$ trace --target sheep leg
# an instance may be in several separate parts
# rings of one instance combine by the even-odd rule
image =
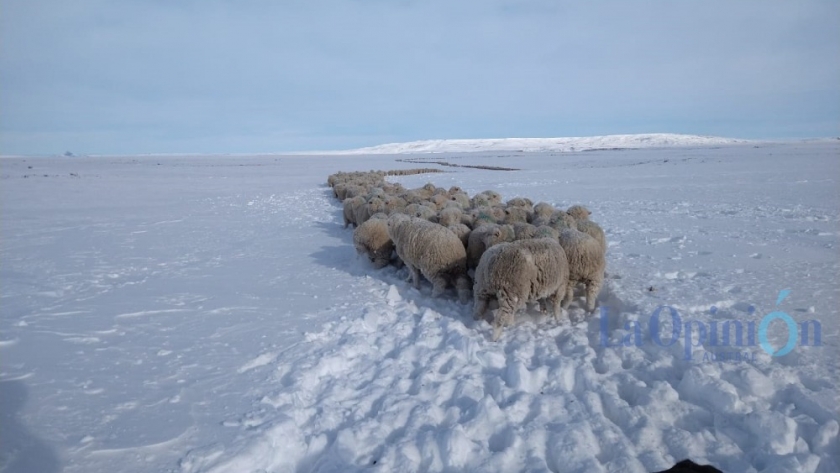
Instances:
[[[565,291],[563,287],[557,289],[554,293],[550,295],[545,299],[546,305],[548,305],[554,318],[559,321],[561,313],[561,307],[563,298]]]
[[[501,293],[497,293],[497,300],[499,304],[499,309],[495,310],[493,323],[494,331],[493,341],[496,341],[500,338],[502,330],[505,326],[512,324],[514,316],[518,310],[519,299],[515,296],[511,298],[508,294]]]
[[[563,309],[567,309],[570,305],[574,298],[574,287],[577,281],[571,281],[571,279],[566,287],[566,291],[565,296],[562,301],[561,305]]]
[[[500,309],[496,310],[494,314],[493,326],[494,330],[493,337],[493,341],[497,341],[501,337],[502,331],[504,327],[511,324],[513,319],[512,313],[507,310],[500,307]]]
[[[471,289],[472,285],[468,276],[462,274],[456,277],[455,281],[455,285],[459,298],[459,302],[462,304],[467,304],[471,296]]]
[[[602,282],[600,279],[595,281],[588,281],[586,285],[586,304],[587,312],[590,313],[594,312],[598,296],[600,292]]]
[[[476,293],[475,298],[475,302],[473,314],[473,319],[477,321],[483,318],[487,308],[489,300],[487,296],[482,294]]]
[[[407,263],[405,264],[409,270],[410,278],[415,289],[420,290],[420,278],[419,269],[411,264]]]
[[[433,283],[432,297],[438,297],[442,295],[445,291],[447,284],[447,278],[439,274],[437,274],[428,279]]]

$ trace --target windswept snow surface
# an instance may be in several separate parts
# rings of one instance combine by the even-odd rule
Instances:
[[[427,140],[399,143],[392,143],[350,150],[328,152],[324,154],[345,154],[354,155],[387,154],[443,153],[485,152],[493,151],[546,152],[566,152],[617,149],[635,149],[642,148],[716,146],[750,143],[748,140],[707,136],[661,133],[653,134],[632,134],[585,137],[474,139],[455,139]]]
[[[514,173],[457,167],[455,172],[389,178],[407,185],[461,186],[471,194],[486,189],[564,206],[586,204],[608,236],[608,280],[599,299],[602,313],[586,317],[577,301],[560,324],[529,311],[494,344],[488,324],[471,320],[471,304],[459,306],[454,297],[431,299],[428,283],[418,292],[405,282],[405,270],[375,270],[354,255],[350,230],[342,229],[341,208],[324,182],[335,171],[412,168],[387,156],[247,158],[0,159],[0,218],[0,467],[8,472],[266,472],[429,471],[642,472],[663,469],[686,457],[731,472],[836,472],[838,468],[838,321],[840,302],[840,143],[529,154],[489,153],[444,156],[457,163],[522,168]],[[787,356],[771,356],[758,345],[757,326],[773,311],[789,317],[799,335]],[[726,322],[742,324],[743,347],[713,345],[710,335]],[[766,331],[771,353],[788,342],[785,319],[780,314]],[[650,326],[658,307],[661,324],[652,336]]]

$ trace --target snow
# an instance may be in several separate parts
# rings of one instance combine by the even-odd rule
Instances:
[[[703,147],[752,143],[748,140],[708,136],[662,133],[651,134],[631,134],[584,137],[540,138],[467,139],[451,139],[427,140],[399,143],[392,143],[356,149],[317,153],[334,155],[338,154],[357,155],[386,154],[453,153],[497,151],[536,152],[562,152],[671,147]]]
[[[405,270],[375,270],[353,252],[351,231],[342,228],[341,210],[324,181],[332,172],[417,167],[388,156],[13,158],[0,160],[0,426],[0,470],[13,472],[440,471],[657,471],[687,457],[732,472],[832,472],[838,470],[838,356],[840,201],[840,142],[822,142],[580,152],[442,154],[439,158],[465,164],[520,168],[512,172],[467,168],[441,168],[449,172],[388,178],[408,186],[457,184],[472,194],[487,189],[562,205],[585,204],[608,234],[608,278],[599,300],[602,313],[587,317],[576,301],[561,324],[529,311],[495,343],[488,323],[471,320],[471,305],[458,304],[453,294],[432,300],[428,283],[418,292],[405,281]],[[745,332],[772,312],[784,312],[796,323],[820,322],[820,345],[816,347],[812,323],[807,346],[799,342],[787,356],[770,356],[756,343],[741,348],[712,346],[712,328],[741,321]],[[768,329],[768,342],[777,350],[787,341],[784,323],[777,321]],[[673,338],[671,310],[682,318],[681,334]],[[657,312],[661,331],[649,330]]]

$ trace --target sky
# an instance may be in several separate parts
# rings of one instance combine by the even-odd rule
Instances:
[[[840,1],[712,0],[622,1],[493,0],[0,0],[0,154],[262,153],[342,149],[424,139],[588,136],[630,133],[683,133],[759,139],[780,139],[840,136]]]

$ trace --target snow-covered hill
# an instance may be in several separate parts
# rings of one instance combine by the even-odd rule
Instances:
[[[0,167],[0,472],[23,472],[326,472],[649,472],[662,470],[684,457],[715,465],[727,473],[835,473],[840,465],[838,406],[840,327],[840,142],[826,143],[662,149],[516,156],[517,172],[454,167],[443,173],[388,177],[409,187],[458,185],[471,194],[487,189],[566,207],[577,202],[588,206],[607,234],[609,278],[598,300],[603,312],[586,317],[577,301],[559,322],[533,311],[522,315],[493,343],[489,324],[471,320],[471,304],[459,305],[453,296],[433,299],[426,281],[419,291],[406,282],[406,269],[375,270],[353,251],[352,230],[342,227],[342,208],[324,182],[331,172],[416,167],[391,156],[313,157],[192,157],[5,159]],[[761,346],[760,323],[773,313],[778,317],[764,333],[775,351],[789,340],[784,315],[795,325],[795,346],[784,356],[772,356]],[[469,165],[511,166],[510,152],[452,156]],[[733,342],[722,343],[724,326]]]
[[[540,152],[560,152],[592,150],[673,147],[714,146],[750,143],[746,140],[718,137],[678,134],[660,133],[656,134],[629,134],[583,137],[545,138],[462,139],[426,140],[401,143],[394,143],[349,150],[327,152],[323,154],[396,154],[499,151]]]

